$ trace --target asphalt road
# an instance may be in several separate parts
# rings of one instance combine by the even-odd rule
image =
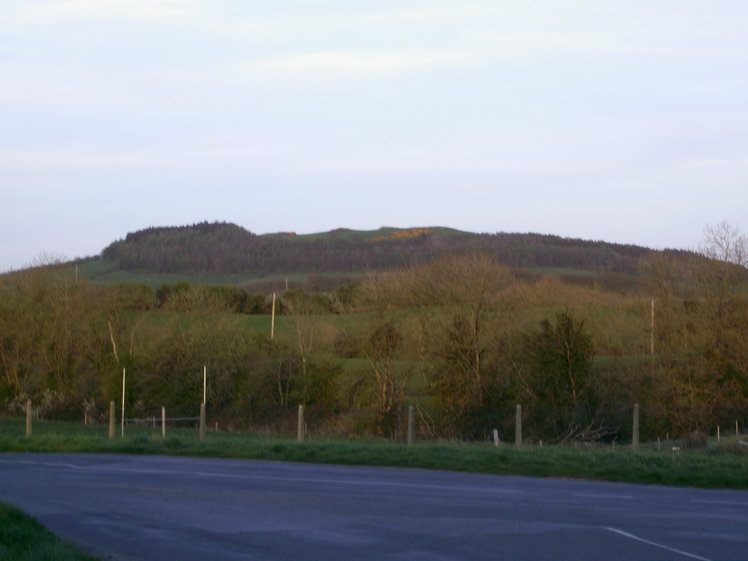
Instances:
[[[112,455],[0,454],[0,500],[19,506],[60,535],[107,559],[144,561],[269,560],[379,560],[609,560],[748,560],[748,492],[707,490],[567,480],[463,474],[421,470],[349,467],[250,461]]]

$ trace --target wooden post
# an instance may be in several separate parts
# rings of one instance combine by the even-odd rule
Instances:
[[[31,400],[27,400],[26,405],[26,420],[25,435],[27,438],[32,436],[32,411]]]
[[[206,414],[205,405],[203,402],[200,407],[199,435],[199,441],[205,441],[206,435]]]
[[[162,406],[161,413],[161,422],[162,434],[162,438],[165,438],[166,428],[166,421],[165,408],[166,407]]]
[[[516,405],[515,420],[515,446],[519,447],[522,446],[522,406],[519,404]]]
[[[634,404],[633,420],[632,443],[632,450],[638,450],[639,446],[639,404]]]
[[[655,349],[655,302],[654,297],[651,301],[650,334],[650,354],[654,357]]]
[[[271,331],[270,336],[271,342],[274,338],[275,326],[275,318],[276,298],[276,294],[275,291],[272,295],[271,321]]]
[[[407,438],[407,445],[412,446],[414,442],[414,406],[409,404],[408,411]]]
[[[494,445],[495,447],[499,447],[500,443],[499,434],[497,429],[493,429],[493,437]]]
[[[115,438],[115,402],[111,399],[109,406],[109,431],[108,435],[110,440]]]
[[[720,442],[720,427],[718,424],[717,429],[717,441]]]
[[[125,368],[123,368],[122,383],[122,399],[121,422],[121,436],[124,436],[125,412],[125,389],[126,381]]]
[[[297,432],[297,442],[302,443],[304,440],[305,435],[304,424],[304,405],[298,405]]]

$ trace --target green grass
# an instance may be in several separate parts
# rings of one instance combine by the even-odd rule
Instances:
[[[529,268],[530,271],[543,275],[552,276],[558,276],[563,275],[583,277],[591,277],[597,275],[594,271],[578,269],[564,268],[538,267]]]
[[[188,282],[192,284],[223,285],[248,285],[254,282],[261,282],[285,277],[254,274],[162,274],[149,272],[127,271],[116,269],[112,263],[104,260],[85,262],[79,266],[79,274],[83,277],[102,284],[137,283],[149,285],[155,290],[163,284],[173,284],[179,282]],[[305,278],[304,274],[301,279]]]
[[[252,272],[231,274],[227,273],[206,273],[202,274],[184,273],[156,273],[145,271],[128,271],[118,269],[115,263],[104,259],[99,259],[82,262],[78,266],[78,272],[80,276],[100,284],[120,284],[124,283],[145,284],[156,290],[163,284],[174,284],[180,282],[186,282],[196,285],[220,285],[243,286],[250,290],[255,285],[265,285],[269,282],[279,282],[304,283],[310,275],[334,278],[349,279],[353,280],[360,277],[364,272],[342,272],[332,271],[320,273],[313,271],[300,271],[284,274]]]
[[[697,451],[672,451],[669,445],[660,450],[644,446],[636,452],[625,446],[592,448],[551,446],[515,448],[511,446],[495,447],[488,443],[444,442],[420,442],[409,448],[400,442],[377,439],[329,439],[310,437],[303,443],[297,443],[294,438],[209,430],[206,442],[199,442],[196,429],[167,428],[167,439],[162,439],[159,427],[127,426],[125,438],[107,439],[107,426],[59,422],[35,422],[32,437],[25,438],[23,419],[0,418],[0,452],[113,453],[152,454],[180,456],[256,459],[318,463],[436,469],[466,472],[547,477],[558,477],[713,488],[748,489],[748,454],[745,446],[727,442]]]
[[[287,240],[292,241],[307,241],[331,239],[338,239],[349,240],[356,239],[366,241],[382,237],[389,237],[397,233],[423,229],[428,230],[428,234],[437,237],[451,237],[468,234],[467,232],[445,227],[423,227],[401,228],[384,226],[374,230],[356,230],[345,228],[340,228],[327,232],[322,232],[306,234],[296,234],[292,235],[277,233],[279,234],[266,234],[267,237],[275,238],[282,237]]]
[[[35,520],[16,508],[0,502],[0,559],[10,561],[94,561],[95,558],[84,554],[74,547],[58,538]]]

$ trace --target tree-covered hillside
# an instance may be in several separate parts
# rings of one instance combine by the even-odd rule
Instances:
[[[128,234],[125,239],[114,242],[102,251],[102,257],[114,263],[117,269],[125,271],[146,271],[162,274],[248,273],[334,272],[360,272],[389,269],[428,262],[440,254],[469,251],[489,253],[502,263],[511,267],[579,269],[600,272],[633,273],[639,261],[649,250],[642,247],[537,234],[476,234],[441,228],[381,229],[372,233],[341,229],[322,234],[300,236],[292,233],[257,235],[232,223],[201,223],[190,226],[151,228]]]

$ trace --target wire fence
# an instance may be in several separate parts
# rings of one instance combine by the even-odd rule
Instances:
[[[505,444],[543,445],[580,443],[604,445],[629,444],[635,441],[648,442],[686,440],[696,446],[699,435],[721,439],[742,434],[748,429],[748,408],[723,408],[705,424],[702,413],[681,411],[683,419],[693,418],[699,420],[675,426],[650,411],[634,406],[589,413],[555,408],[542,408],[520,405],[482,409],[457,416],[436,415],[416,405],[402,406],[386,413],[368,408],[341,410],[314,406],[265,408],[249,416],[239,418],[206,409],[205,428],[210,431],[244,432],[267,435],[298,436],[301,424],[304,435],[333,438],[353,438],[378,437],[401,441],[413,438],[419,441],[436,441],[446,439],[472,441],[483,441]],[[149,415],[124,419],[126,424],[199,428],[201,416],[167,416],[159,412]]]
[[[312,405],[261,408],[237,413],[218,408],[213,412],[209,406],[195,408],[200,416],[185,414],[182,408],[173,414],[165,408],[139,411],[137,416],[124,416],[121,409],[112,402],[108,411],[84,412],[83,423],[117,425],[122,433],[127,425],[159,427],[164,434],[166,427],[179,427],[207,431],[243,432],[268,435],[343,438],[379,437],[399,441],[435,441],[444,439],[491,442],[498,444],[546,445],[579,443],[605,445],[681,440],[697,445],[700,435],[719,439],[742,435],[748,425],[748,405],[741,407],[680,408],[675,416],[672,410],[652,410],[635,405],[591,411],[576,409],[517,405],[498,407],[485,407],[457,412],[434,411],[416,404],[404,404],[384,412],[368,408],[334,409]],[[28,401],[24,411],[31,419],[60,420],[38,408]]]

